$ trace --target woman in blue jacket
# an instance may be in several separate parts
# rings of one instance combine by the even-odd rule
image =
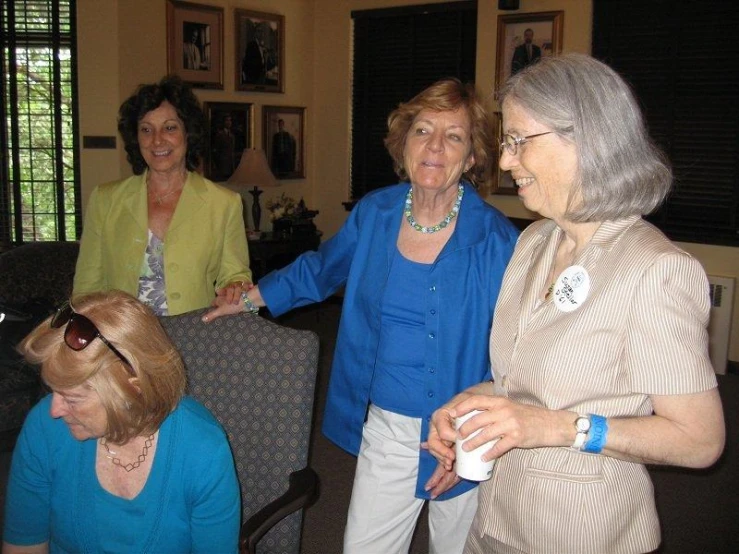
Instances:
[[[434,500],[429,507],[430,551],[447,554],[461,552],[477,503],[475,483],[460,480],[453,471],[444,471],[422,445],[427,438],[430,416],[445,400],[466,387],[490,379],[487,338],[502,276],[518,236],[510,221],[479,197],[471,183],[482,181],[490,168],[494,128],[471,87],[451,79],[439,81],[396,109],[389,117],[386,145],[402,183],[369,193],[358,203],[341,229],[315,252],[307,252],[290,265],[263,278],[258,285],[243,296],[243,306],[219,296],[205,320],[226,313],[265,306],[275,315],[325,298],[345,286],[344,301],[322,432],[332,441],[359,458],[344,539],[344,553],[407,552],[418,515],[426,500]]]

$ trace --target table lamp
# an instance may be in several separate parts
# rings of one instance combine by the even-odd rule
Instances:
[[[253,189],[247,191],[253,196],[252,211],[252,215],[255,233],[259,231],[261,216],[261,207],[259,201],[259,196],[263,191],[258,187],[273,187],[280,186],[269,167],[264,150],[260,149],[245,149],[243,153],[238,166],[233,174],[226,182],[234,187],[243,189],[253,186]]]

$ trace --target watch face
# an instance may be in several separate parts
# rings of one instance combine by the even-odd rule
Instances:
[[[584,417],[578,417],[575,421],[575,427],[578,432],[588,432],[591,426],[590,418]]]

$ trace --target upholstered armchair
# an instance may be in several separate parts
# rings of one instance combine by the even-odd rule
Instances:
[[[186,314],[161,318],[161,322],[181,354],[187,370],[189,393],[207,406],[224,427],[229,437],[242,490],[242,514],[241,551],[248,553],[299,553],[302,522],[302,509],[312,504],[318,496],[318,476],[307,464],[319,346],[318,336],[311,331],[290,329],[253,314],[230,315],[205,325],[200,319],[205,309]]]

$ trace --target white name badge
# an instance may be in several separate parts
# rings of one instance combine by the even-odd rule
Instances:
[[[553,294],[553,301],[558,310],[565,312],[571,312],[579,308],[585,301],[589,293],[590,285],[590,278],[587,271],[583,266],[575,265],[567,268],[560,274],[555,283]]]

